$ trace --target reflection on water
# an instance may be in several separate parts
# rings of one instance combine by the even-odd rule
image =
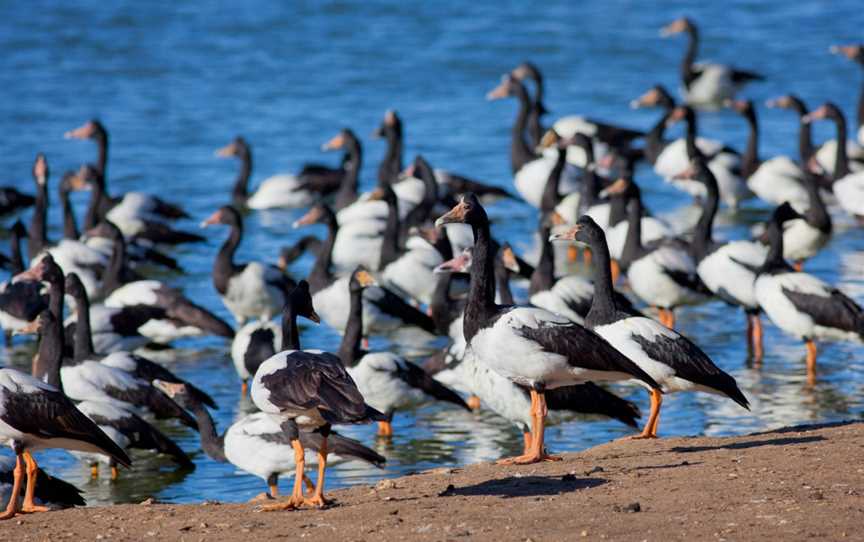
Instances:
[[[252,185],[277,172],[296,171],[304,161],[335,162],[336,157],[317,154],[319,145],[346,125],[364,139],[363,187],[372,186],[384,144],[367,138],[386,108],[396,107],[406,123],[407,158],[420,151],[432,164],[510,187],[509,132],[514,113],[513,102],[486,103],[482,98],[503,72],[528,57],[546,70],[551,118],[577,112],[646,129],[658,118],[655,111],[629,111],[626,104],[657,81],[676,89],[677,65],[685,44],[657,38],[657,28],[682,12],[641,4],[546,2],[542,6],[452,2],[403,5],[380,0],[355,4],[264,3],[249,9],[239,5],[210,10],[196,5],[86,2],[44,10],[35,26],[29,4],[7,5],[0,40],[10,73],[0,105],[0,128],[6,136],[0,162],[4,182],[32,191],[28,169],[37,150],[47,153],[53,173],[52,188],[62,172],[96,156],[93,145],[62,140],[62,133],[98,115],[111,130],[110,186],[114,194],[138,188],[184,202],[195,219],[182,225],[190,228],[227,200],[237,165],[213,158],[213,151],[240,132],[252,142],[256,159]],[[760,368],[747,365],[743,314],[717,301],[680,311],[681,331],[696,340],[721,367],[733,374],[752,403],[750,413],[727,400],[703,394],[676,394],[665,399],[660,428],[661,435],[729,435],[797,423],[861,417],[864,394],[864,348],[853,344],[821,344],[817,386],[805,385],[803,344],[766,325],[766,357]],[[766,74],[768,80],[747,90],[755,101],[794,91],[813,106],[829,98],[851,113],[862,73],[851,63],[827,54],[829,44],[860,39],[857,2],[842,0],[816,11],[791,3],[754,11],[744,1],[686,8],[701,25],[703,57],[738,63]],[[360,439],[389,458],[385,470],[354,462],[335,467],[327,485],[338,487],[440,466],[491,460],[521,450],[521,434],[488,411],[474,414],[435,405],[397,414],[392,442],[377,441],[374,427],[339,428],[342,433]],[[135,452],[136,467],[116,481],[89,479],[89,470],[62,451],[39,452],[45,468],[83,488],[90,503],[135,502],[152,495],[169,501],[245,500],[263,491],[264,481],[204,457],[194,432],[159,423],[195,459],[196,471],[182,472],[166,459]],[[239,399],[239,385],[222,340],[184,340],[179,351],[159,354],[176,372],[210,392],[222,408],[213,414],[221,430],[251,409],[251,402]],[[823,252],[806,268],[864,303],[864,234],[835,210],[837,233]],[[211,262],[226,232],[207,232],[208,243],[173,250],[187,274],[160,274],[207,307],[227,316],[210,283]],[[271,211],[248,215],[239,258],[275,261],[278,249],[299,236],[290,226],[302,211]],[[684,232],[697,221],[700,209],[642,165],[637,172],[649,207]],[[554,451],[576,451],[631,433],[614,421],[574,419],[549,428],[548,441]],[[536,212],[509,200],[489,208],[496,236],[529,254],[535,253]],[[760,156],[796,155],[797,121],[790,113],[760,107]],[[769,215],[766,206],[751,201],[742,211],[720,213],[716,238],[746,238],[751,226]],[[722,112],[700,117],[703,134],[744,149],[747,129],[739,116]],[[335,350],[340,336],[322,325],[303,329],[304,345]],[[373,338],[372,348],[394,348],[416,357],[434,347],[401,338]],[[0,356],[3,363],[28,368],[32,346],[19,341]],[[617,386],[618,391],[647,410],[647,394],[637,386]],[[818,122],[813,131],[818,141],[835,135],[830,125]],[[50,237],[60,237],[59,209],[51,207]],[[307,255],[291,268],[300,278],[312,263]],[[73,194],[78,216],[82,218],[88,194]],[[618,28],[627,28],[627,40],[609,39]],[[516,283],[515,294],[524,297],[527,285]],[[302,232],[323,235],[323,227]]]

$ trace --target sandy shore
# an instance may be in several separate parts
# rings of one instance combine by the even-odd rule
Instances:
[[[268,540],[286,537],[314,540],[370,540],[393,539],[442,540],[560,540],[564,539],[657,540],[679,539],[746,540],[864,539],[864,422],[819,426],[803,426],[741,437],[719,438],[672,438],[653,441],[617,441],[577,454],[567,454],[562,462],[507,468],[484,463],[456,469],[442,469],[330,493],[335,502],[329,509],[262,513],[252,504],[208,504],[196,505],[147,504],[75,509],[15,518],[0,525],[3,540],[252,540]]]

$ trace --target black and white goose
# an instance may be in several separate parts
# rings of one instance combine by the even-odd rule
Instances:
[[[310,285],[315,305],[326,323],[339,331],[346,329],[350,302],[348,287],[349,277],[336,278],[331,270],[334,247],[339,228],[334,214],[326,204],[318,204],[296,222],[295,227],[319,223],[325,224],[328,229],[328,234],[323,246],[319,250],[312,268],[307,277]],[[407,326],[421,329],[431,334],[435,333],[435,325],[430,317],[404,301],[397,294],[384,287],[376,286],[366,289],[364,296],[364,335],[368,336],[371,332],[389,332]]]
[[[281,326],[272,321],[255,321],[246,324],[237,331],[231,346],[231,358],[236,371],[241,381],[241,395],[245,396],[247,392],[249,379],[253,377],[259,367],[263,362],[282,350],[282,343]]]
[[[43,290],[42,282],[31,277],[18,275],[25,272],[23,268],[23,259],[20,248],[20,240],[26,237],[26,230],[20,221],[16,221],[11,230],[10,242],[11,248],[11,262],[10,269],[15,276],[0,285],[0,325],[4,332],[4,338],[7,345],[11,344],[13,333],[24,328],[38,316],[40,312],[47,307],[48,299]],[[54,257],[47,256],[52,262]]]
[[[284,174],[279,174],[269,177],[262,182],[252,195],[248,194],[248,186],[253,164],[251,148],[243,137],[237,136],[227,145],[216,151],[216,156],[224,158],[234,157],[240,161],[240,169],[232,191],[232,203],[240,207],[244,206],[250,209],[293,208],[306,207],[318,199],[322,194],[311,189],[304,179],[302,175]]]
[[[283,419],[277,414],[258,412],[245,416],[232,424],[223,434],[219,435],[213,419],[206,407],[192,395],[186,385],[156,381],[156,386],[185,408],[189,409],[196,417],[202,450],[212,459],[219,462],[229,462],[238,468],[266,480],[271,498],[279,497],[278,482],[281,474],[294,474],[296,467],[292,445],[283,425]],[[384,457],[355,440],[331,431],[327,437],[328,465],[354,460],[360,460],[381,468],[386,461]],[[301,431],[297,434],[306,453],[305,462],[315,464],[317,457],[310,452],[319,452],[324,438],[321,433],[312,431]],[[311,489],[311,482],[306,478],[307,487]]]
[[[103,183],[104,196],[99,203],[101,217],[113,211],[115,216],[108,216],[112,221],[117,222],[116,218],[123,216],[154,220],[189,218],[188,214],[179,206],[168,202],[158,197],[139,192],[129,192],[121,196],[112,198],[108,196]],[[66,139],[91,140],[96,142],[98,149],[98,155],[96,169],[101,175],[104,181],[106,175],[109,138],[107,130],[99,120],[93,119],[79,127],[64,134]]]
[[[849,214],[856,218],[860,223],[864,223],[864,170],[853,172],[850,167],[848,153],[845,145],[836,145],[834,161],[832,189],[839,205]],[[837,131],[837,141],[845,141],[847,132],[846,120],[841,110],[834,103],[827,102],[804,117],[805,122],[810,122],[822,119],[829,119],[834,121]]]
[[[864,308],[835,287],[812,275],[794,270],[783,258],[783,222],[797,218],[798,214],[787,202],[775,209],[767,231],[770,247],[768,256],[758,272],[754,288],[759,304],[774,324],[784,331],[803,340],[807,350],[806,362],[808,381],[815,382],[817,349],[815,341],[819,339],[864,341]]]
[[[613,298],[609,252],[602,229],[589,217],[582,217],[574,228],[565,233],[553,235],[554,240],[571,240],[588,245],[593,255],[595,293],[590,311],[584,323],[620,352],[635,363],[660,385],[664,393],[693,390],[727,396],[749,411],[749,404],[733,377],[718,368],[700,348],[686,337],[652,319],[619,310]],[[648,421],[643,431],[637,438],[656,438],[663,395],[660,390],[648,388],[651,394],[651,409]]]
[[[845,140],[846,153],[849,158],[849,170],[858,171],[864,169],[864,83],[861,84],[858,95],[855,125],[857,129],[854,139]],[[816,150],[814,158],[827,174],[833,175],[835,171],[835,158],[838,139],[831,139],[822,143]],[[834,54],[842,56],[856,63],[859,67],[864,68],[864,44],[857,44],[853,45],[835,45],[830,47],[829,51]]]
[[[671,237],[656,239],[648,244],[643,242],[642,228],[644,223],[641,191],[633,180],[620,179],[606,191],[618,199],[627,201],[627,233],[618,263],[620,267],[626,274],[628,282],[634,294],[650,306],[658,310],[660,322],[671,329],[675,327],[675,308],[704,301],[709,293],[699,278],[695,261],[686,242]],[[616,299],[616,303],[620,309],[624,308]]]
[[[656,388],[658,384],[645,372],[618,352],[598,335],[563,317],[541,309],[495,305],[492,275],[494,254],[490,249],[490,228],[487,214],[475,196],[468,194],[463,197],[460,203],[436,221],[437,226],[451,222],[462,222],[472,226],[475,238],[471,280],[463,327],[468,346],[479,361],[506,378],[530,389],[532,401],[532,441],[529,453],[505,461],[520,464],[536,462],[554,458],[546,453],[544,438],[546,407],[545,390],[592,381],[623,380],[637,378]]]
[[[301,281],[289,295],[283,310],[283,345],[286,349],[262,363],[255,375],[251,390],[252,401],[263,412],[278,415],[295,452],[296,472],[291,498],[283,503],[264,507],[265,510],[282,510],[308,505],[323,507],[327,502],[323,493],[328,452],[328,435],[332,424],[357,424],[386,420],[385,415],[368,406],[338,356],[318,350],[301,350],[297,317],[302,316],[316,322],[320,321],[314,309],[308,283]],[[323,437],[318,452],[318,476],[314,494],[309,500],[303,497],[302,487],[305,465],[305,452],[299,437],[300,430],[318,430]]]
[[[496,100],[508,97],[516,97],[519,102],[519,109],[511,133],[511,163],[515,187],[525,201],[535,207],[539,207],[545,182],[556,161],[555,157],[546,157],[537,154],[531,146],[525,141],[524,137],[528,116],[532,108],[530,98],[524,85],[517,79],[509,74],[502,77],[502,83],[487,94],[487,100]],[[560,188],[560,193],[567,194],[577,191],[579,186],[568,177]]]
[[[18,498],[26,467],[27,485],[21,510],[25,513],[48,511],[48,507],[36,504],[34,500],[39,468],[30,452],[47,448],[58,448],[96,452],[108,455],[124,466],[131,466],[130,458],[92,421],[76,408],[70,398],[57,388],[15,369],[5,368],[0,370],[0,440],[10,445],[16,456],[13,486],[9,502],[0,519],[11,519],[18,511]],[[44,313],[49,318],[54,318],[48,313]]]
[[[437,381],[420,367],[391,352],[384,351],[368,352],[361,348],[363,321],[363,290],[377,283],[365,268],[360,267],[351,275],[348,286],[350,293],[350,303],[348,323],[343,335],[338,354],[368,404],[386,415],[386,421],[380,421],[378,435],[388,437],[393,435],[392,420],[396,411],[409,408],[427,402],[431,399],[448,402],[470,410],[458,394]]]
[[[703,157],[698,155],[691,162],[691,170],[682,175],[697,179],[705,185],[707,195],[702,204],[702,213],[694,231],[691,246],[691,252],[697,263],[697,272],[704,285],[716,296],[728,304],[742,307],[747,315],[747,337],[748,347],[755,361],[762,361],[762,327],[759,315],[760,309],[755,293],[754,286],[757,271],[764,262],[768,252],[765,246],[757,242],[741,240],[725,242],[714,242],[713,237],[713,224],[719,205],[719,192],[714,175],[706,165]]]
[[[695,106],[717,108],[723,105],[724,100],[732,99],[741,87],[751,82],[764,80],[763,76],[754,72],[742,70],[721,64],[711,63],[696,63],[699,36],[697,27],[694,22],[687,18],[679,18],[667,25],[661,29],[661,36],[666,37],[685,32],[689,37],[688,45],[681,63],[680,69],[682,82],[682,93],[686,102]]]
[[[92,193],[84,221],[84,229],[88,230],[103,220],[109,220],[118,226],[126,237],[167,245],[174,245],[186,243],[203,242],[204,238],[198,234],[176,229],[164,222],[165,217],[162,212],[175,213],[177,218],[188,216],[180,210],[166,211],[174,208],[158,198],[140,193],[127,193],[118,204],[116,199],[112,199],[107,192],[105,174],[99,169],[89,163],[80,167],[71,180],[72,187],[76,190],[90,189]]]
[[[223,206],[202,223],[202,227],[219,224],[230,226],[230,234],[218,252],[213,267],[213,284],[224,304],[232,314],[238,324],[242,325],[250,318],[269,320],[280,311],[285,299],[286,293],[294,287],[294,281],[275,265],[258,262],[234,263],[234,256],[242,239],[243,223],[240,213],[231,206]]]

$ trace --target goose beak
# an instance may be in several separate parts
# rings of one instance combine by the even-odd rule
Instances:
[[[619,178],[610,185],[604,189],[600,191],[598,195],[602,198],[606,198],[612,195],[620,194],[626,191],[629,186],[630,181],[624,178]]]
[[[38,265],[17,274],[11,278],[12,283],[24,281],[36,281],[38,282],[42,280],[42,278],[39,266]]]
[[[549,240],[550,242],[559,241],[575,241],[577,233],[581,230],[581,226],[577,225],[563,231],[555,232],[550,235]]]
[[[73,130],[68,131],[64,133],[64,139],[88,139],[93,133],[93,126],[91,122],[88,122],[83,125]]]
[[[292,226],[295,229],[300,227],[316,223],[321,215],[321,210],[317,207],[313,207],[304,215],[293,223]]]
[[[433,273],[437,274],[455,272],[463,272],[467,271],[470,260],[470,256],[466,254],[461,254],[440,264],[433,269]]]
[[[378,283],[368,270],[360,269],[355,272],[355,276],[358,281],[362,287],[366,288],[367,287],[376,286]]]
[[[502,253],[501,258],[502,262],[506,269],[514,273],[520,273],[520,267],[517,258],[512,248],[508,245],[501,248]]]
[[[308,319],[317,324],[320,324],[321,320],[319,316],[314,310],[310,310],[310,314],[308,315]]]
[[[335,136],[327,142],[322,145],[321,150],[325,152],[328,151],[341,149],[345,143],[344,135],[341,133]]]
[[[448,212],[440,217],[435,222],[435,226],[440,227],[446,224],[453,223],[463,223],[467,215],[468,207],[464,200],[461,201]]]
[[[219,224],[221,219],[221,212],[222,211],[218,210],[212,214],[205,220],[200,223],[200,228],[205,228],[211,225]]]
[[[34,335],[38,333],[40,329],[40,322],[39,318],[37,318],[20,329],[13,330],[13,335]]]
[[[232,142],[227,145],[216,150],[214,154],[217,157],[224,158],[233,157],[236,153],[236,145]]]
[[[501,83],[492,90],[486,94],[486,98],[488,101],[492,101],[505,98],[509,95],[509,78],[506,74],[502,79]]]
[[[826,118],[828,114],[828,109],[823,105],[817,109],[801,117],[801,121],[805,123],[809,124],[816,120],[820,120]]]

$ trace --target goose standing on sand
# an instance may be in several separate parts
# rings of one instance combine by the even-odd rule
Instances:
[[[718,368],[700,348],[687,338],[653,319],[618,310],[613,297],[609,251],[602,230],[590,217],[582,217],[574,228],[565,233],[553,235],[553,239],[570,240],[588,245],[593,255],[595,293],[590,311],[585,320],[585,324],[648,374],[660,385],[664,394],[679,391],[695,390],[727,396],[749,411],[749,403],[739,388],[734,378]],[[649,389],[651,396],[651,409],[648,422],[640,435],[634,438],[656,438],[663,395],[658,389]]]
[[[686,102],[695,106],[718,108],[723,105],[724,100],[732,99],[743,86],[753,81],[760,81],[764,79],[762,75],[749,71],[742,70],[716,63],[695,63],[699,38],[697,25],[687,18],[679,18],[661,29],[661,37],[668,37],[679,33],[686,32],[689,40],[685,54],[681,62],[680,69],[683,88],[682,93]]]
[[[316,323],[320,321],[313,307],[308,283],[301,281],[289,295],[283,310],[282,334],[284,350],[262,363],[255,375],[251,391],[253,402],[263,412],[278,415],[281,419],[281,426],[288,437],[295,452],[296,474],[291,498],[283,503],[263,507],[269,511],[290,509],[306,505],[322,507],[327,503],[323,493],[328,452],[328,438],[332,424],[358,424],[385,420],[385,416],[367,405],[338,356],[317,350],[301,350],[296,317],[302,316]],[[305,452],[298,434],[302,430],[317,430],[323,437],[318,451],[318,479],[312,499],[304,498],[302,490],[305,465]]]
[[[857,219],[859,223],[864,224],[864,171],[852,172],[850,168],[846,146],[837,144],[834,158],[833,179],[832,187],[838,203],[845,211]],[[837,131],[837,141],[845,141],[847,131],[845,118],[841,110],[834,103],[827,102],[804,117],[805,122],[810,122],[822,119],[830,119],[834,121]]]
[[[784,331],[803,340],[807,349],[806,364],[808,381],[814,384],[817,352],[815,340],[822,339],[864,341],[864,308],[836,288],[812,275],[794,270],[783,258],[783,221],[799,217],[797,212],[787,202],[775,209],[767,230],[770,246],[768,256],[759,270],[755,284],[755,293],[760,305],[772,322]]]
[[[248,415],[233,423],[222,435],[218,434],[214,421],[207,409],[189,390],[187,385],[157,381],[155,385],[175,401],[192,412],[197,419],[202,451],[217,462],[229,462],[238,468],[261,478],[268,484],[269,496],[274,499],[279,496],[278,481],[281,474],[293,474],[296,468],[291,441],[282,426],[281,415],[259,412]],[[328,461],[329,465],[354,459],[361,460],[380,468],[387,461],[384,457],[355,440],[331,431],[327,437]],[[299,441],[306,452],[320,450],[324,437],[319,432],[299,431]],[[315,463],[315,457],[307,453],[306,462]],[[312,488],[311,482],[306,478],[307,487]]]
[[[712,233],[713,224],[719,205],[719,192],[716,180],[710,169],[706,165],[703,157],[697,155],[691,162],[691,170],[681,174],[700,181],[705,185],[707,196],[702,203],[702,213],[696,226],[691,244],[691,252],[697,263],[697,272],[704,285],[716,296],[728,304],[742,307],[747,315],[747,331],[746,336],[749,350],[756,362],[762,361],[762,326],[760,316],[760,306],[753,287],[758,269],[764,262],[767,255],[767,248],[760,243],[742,240],[725,242],[714,242]]]
[[[514,183],[517,190],[523,198],[532,206],[539,207],[545,183],[555,163],[555,158],[548,158],[539,155],[525,142],[524,135],[528,116],[532,108],[529,96],[525,87],[519,80],[508,74],[502,77],[501,83],[486,95],[488,100],[496,100],[508,97],[517,97],[519,104],[519,108],[515,122],[511,130],[511,165],[514,177]],[[559,189],[562,194],[567,194],[578,190],[578,185],[568,178]]]
[[[387,421],[379,421],[379,436],[389,437],[393,436],[392,419],[395,412],[434,399],[455,404],[465,409],[471,410],[459,395],[434,379],[420,367],[391,352],[368,352],[361,348],[363,321],[363,290],[377,284],[366,268],[358,267],[350,277],[348,285],[350,293],[350,303],[348,323],[343,335],[338,354],[361,393],[371,407],[385,414]]]
[[[101,218],[107,215],[115,222],[119,222],[118,218],[123,216],[155,220],[189,218],[189,216],[181,207],[167,202],[158,197],[139,192],[128,192],[122,196],[112,197],[108,196],[107,186],[105,182],[107,175],[108,133],[103,124],[98,120],[93,119],[79,127],[64,134],[67,139],[92,140],[96,142],[98,149],[98,157],[95,169],[100,174],[102,194],[97,204]],[[95,224],[85,225],[85,229],[90,227]],[[114,217],[108,214],[114,210]]]
[[[213,267],[213,284],[220,297],[239,325],[243,325],[247,319],[254,318],[269,320],[280,311],[284,303],[286,293],[295,286],[294,281],[274,265],[257,262],[235,263],[234,256],[242,239],[243,223],[240,213],[231,206],[222,206],[202,223],[202,228],[218,224],[230,226],[230,234],[218,252]]]
[[[532,439],[530,452],[504,462],[524,464],[557,459],[547,454],[544,444],[545,417],[547,410],[545,390],[592,381],[622,380],[636,378],[644,381],[654,388],[659,387],[650,376],[597,335],[563,317],[541,309],[497,305],[494,301],[494,282],[492,278],[494,253],[490,249],[490,227],[486,212],[473,194],[468,194],[452,209],[436,221],[436,227],[451,222],[471,224],[475,238],[471,280],[463,326],[466,341],[477,360],[511,381],[530,389],[532,408]]]
[[[328,235],[323,245],[319,250],[313,266],[308,275],[315,304],[323,318],[330,326],[340,331],[346,329],[350,304],[350,297],[348,289],[348,277],[336,278],[332,273],[331,268],[334,246],[339,229],[335,216],[328,206],[319,203],[305,215],[295,222],[295,227],[324,222],[328,229]],[[435,325],[430,317],[407,303],[387,288],[377,286],[366,289],[364,293],[364,335],[374,331],[389,332],[406,326],[410,326],[421,329],[431,334],[435,334]]]
[[[131,462],[128,456],[92,421],[84,415],[60,389],[14,369],[0,369],[0,440],[9,444],[16,456],[16,463],[12,493],[6,510],[0,515],[0,519],[10,519],[16,515],[21,484],[26,464],[27,484],[21,511],[25,513],[48,511],[47,507],[34,504],[38,466],[30,452],[45,448],[60,448],[101,453],[109,456],[122,465],[129,467]],[[40,358],[59,357],[61,345],[51,341],[43,341],[40,347]],[[50,312],[45,311],[42,316],[47,320],[54,320],[54,327],[59,328],[59,324]]]
[[[727,105],[744,118],[749,126],[749,134],[746,149],[741,159],[741,173],[751,191],[762,200],[775,205],[788,201],[802,209],[806,207],[808,200],[808,194],[804,186],[804,173],[801,166],[787,156],[778,156],[765,160],[760,160],[758,147],[759,133],[758,122],[755,109],[751,100],[730,100]]]

